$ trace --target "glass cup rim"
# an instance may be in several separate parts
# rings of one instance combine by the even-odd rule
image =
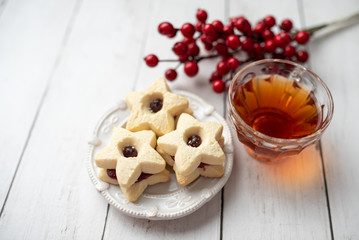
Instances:
[[[267,142],[282,145],[296,145],[296,144],[309,141],[313,139],[319,138],[328,126],[332,119],[334,110],[334,103],[331,92],[323,80],[316,74],[312,71],[306,67],[302,65],[288,60],[276,59],[266,59],[253,62],[247,65],[238,71],[234,76],[231,81],[228,92],[227,101],[230,108],[230,113],[235,115],[236,120],[239,120],[241,125],[249,132],[253,135],[257,137],[262,139]],[[240,74],[249,68],[263,63],[282,63],[289,64],[308,72],[315,78],[324,89],[329,99],[328,114],[322,122],[321,127],[313,133],[309,135],[300,138],[288,139],[277,138],[266,135],[255,130],[251,127],[242,119],[234,108],[231,100],[231,96],[233,92],[234,84],[235,83],[234,79],[237,79]]]

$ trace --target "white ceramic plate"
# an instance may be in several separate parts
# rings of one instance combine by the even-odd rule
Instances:
[[[229,178],[232,169],[233,161],[233,148],[231,134],[228,125],[221,115],[216,112],[213,106],[208,104],[200,98],[190,93],[183,91],[174,91],[174,92],[187,98],[196,118],[202,122],[212,121],[221,123],[223,126],[223,135],[225,139],[224,151],[226,155],[225,168],[224,175],[220,178],[209,178],[201,177],[189,185],[184,187],[179,185],[176,180],[175,174],[171,171],[170,181],[166,183],[160,183],[155,185],[149,186],[138,200],[133,203],[128,201],[118,186],[108,184],[102,181],[96,176],[99,169],[95,164],[94,157],[97,152],[109,143],[112,130],[115,126],[124,126],[130,113],[125,101],[121,101],[114,107],[109,110],[99,121],[94,131],[94,137],[89,143],[88,166],[88,170],[90,177],[96,188],[107,200],[112,205],[128,215],[139,218],[147,218],[153,220],[162,220],[179,218],[187,215],[195,211],[216,195],[222,188]]]

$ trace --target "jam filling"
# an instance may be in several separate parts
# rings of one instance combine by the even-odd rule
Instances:
[[[201,145],[201,137],[197,135],[193,135],[189,137],[187,141],[187,145],[191,146],[192,147],[196,148]]]
[[[116,171],[116,169],[107,169],[106,172],[107,170],[107,174],[110,178],[115,179],[117,180]]]
[[[154,174],[150,174],[144,173],[142,172],[138,179],[137,178],[136,183],[146,179],[152,175]]]
[[[137,157],[138,154],[136,149],[132,146],[127,146],[122,149],[122,150],[124,157],[128,158],[131,157]]]
[[[205,167],[209,165],[210,164],[208,164],[201,162],[199,166],[197,167],[199,168],[203,168],[205,171]]]
[[[117,180],[116,171],[116,169],[107,169],[106,172],[107,170],[107,174],[110,178],[115,179]],[[139,182],[146,179],[152,175],[154,174],[150,174],[144,173],[142,172],[138,179],[137,179],[135,183]]]
[[[150,103],[149,110],[153,113],[155,113],[161,110],[163,105],[163,100],[158,98],[156,99],[155,99]]]

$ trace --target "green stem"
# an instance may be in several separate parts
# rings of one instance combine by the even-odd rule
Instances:
[[[353,20],[357,18],[359,19],[359,12],[356,12],[355,14],[348,16],[344,18],[339,19],[328,23],[318,25],[305,29],[303,29],[309,33],[309,34],[313,34],[313,33],[318,31],[329,26],[331,26],[339,24],[346,23]]]

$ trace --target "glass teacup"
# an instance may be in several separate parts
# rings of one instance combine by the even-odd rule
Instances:
[[[327,86],[317,75],[307,68],[291,61],[275,59],[267,59],[251,63],[239,71],[232,80],[229,88],[228,99],[228,115],[237,133],[238,138],[246,147],[247,152],[256,159],[267,162],[277,162],[288,156],[296,155],[308,146],[317,142],[332,119],[334,107],[331,94]]]

